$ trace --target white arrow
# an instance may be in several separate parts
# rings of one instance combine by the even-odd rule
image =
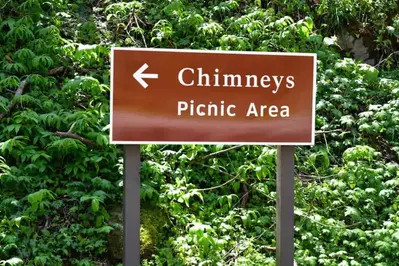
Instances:
[[[158,78],[158,74],[148,74],[142,73],[149,67],[145,62],[133,75],[133,77],[141,84],[143,88],[147,88],[148,86],[148,84],[143,80],[146,78],[152,79],[156,79]]]

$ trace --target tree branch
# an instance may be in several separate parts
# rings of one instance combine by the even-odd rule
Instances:
[[[336,129],[334,130],[319,131],[314,132],[316,133],[314,134],[324,134],[338,132],[343,132],[343,130],[341,129]]]
[[[315,220],[314,220],[308,216],[307,215],[295,213],[295,215],[297,215],[301,217],[303,217],[309,220],[314,223],[318,224],[325,227],[339,229],[344,229],[356,226],[362,223],[359,222],[356,222],[356,223],[348,225],[338,226],[330,225],[319,222]]]
[[[13,63],[13,61],[10,56],[6,55],[5,58],[9,63]]]
[[[5,8],[11,1],[12,0],[8,0],[0,9],[0,10]]]
[[[249,199],[249,191],[246,183],[242,183],[242,187],[244,191],[245,192],[243,197],[242,198],[242,199],[241,205],[244,209]]]
[[[399,51],[395,51],[393,52],[386,57],[386,58],[382,60],[374,66],[376,68],[387,60],[392,56],[398,54],[399,54]]]
[[[216,152],[206,155],[199,160],[204,160],[210,157],[224,153],[229,151],[234,150],[243,146],[244,145],[236,145],[238,146],[234,146],[220,151]]]
[[[267,251],[271,251],[275,252],[276,251],[276,247],[268,246],[263,246],[263,248]]]
[[[222,170],[214,168],[214,167],[200,163],[196,162],[191,162],[190,164],[198,165],[204,167],[209,168],[213,170],[217,171],[223,174],[227,175],[231,177],[235,177],[236,176],[232,174]]]
[[[299,174],[297,175],[299,178],[312,179],[327,179],[329,178],[339,176],[336,174],[325,176],[321,176],[311,175]]]
[[[53,76],[55,76],[59,74],[64,72],[65,70],[66,69],[62,66],[58,67],[52,69],[48,71],[48,75]]]
[[[225,185],[231,182],[239,177],[239,175],[236,175],[236,176],[232,178],[224,183],[220,185],[212,187],[200,189],[194,189],[192,190],[201,191],[206,191],[210,190],[217,189],[224,186]]]
[[[233,209],[240,203],[242,199],[246,197],[252,190],[253,189],[249,190],[235,203],[232,208]]]
[[[26,79],[21,82],[19,87],[15,92],[15,96],[18,96],[23,94],[25,89],[27,85],[27,83]],[[53,75],[57,75],[65,71],[66,70],[63,66],[59,67],[49,70],[48,75],[53,76]],[[0,114],[0,120],[7,116],[11,111],[15,104],[12,100],[9,105],[7,107],[8,110],[7,113]],[[5,56],[6,60],[10,62],[10,59],[12,63],[12,59],[9,56]]]
[[[125,30],[128,36],[134,41],[134,38],[130,35],[129,30],[133,22],[133,18],[138,29],[142,30],[138,22],[138,19],[136,14],[135,11],[133,11],[130,16],[130,19],[128,23],[125,28]],[[141,32],[142,39],[145,47],[147,48],[147,45],[144,34]],[[142,21],[141,18],[140,21]]]
[[[77,139],[81,141],[83,143],[94,146],[98,147],[102,147],[101,146],[92,141],[77,134],[69,132],[60,132],[58,131],[52,134],[55,136],[70,138]]]
[[[16,95],[17,96],[22,95],[27,84],[25,79],[20,84],[19,88],[15,91],[15,94],[14,99]],[[5,117],[10,113],[12,108],[14,107],[15,103],[12,99],[11,101],[7,107],[8,111],[5,113],[0,114],[0,120],[1,120]]]
[[[135,22],[138,28],[141,29],[141,28],[138,22],[137,17],[135,12],[134,11],[133,16],[135,20]],[[144,44],[147,49],[147,45],[144,34],[142,33],[141,33]]]

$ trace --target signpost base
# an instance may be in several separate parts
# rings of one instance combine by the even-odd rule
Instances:
[[[278,146],[277,153],[277,217],[276,240],[277,266],[294,266],[294,160],[295,146]]]
[[[140,167],[141,163],[140,156],[140,145],[124,145],[124,203],[124,265],[129,266],[140,266]]]
[[[277,266],[294,266],[294,162],[295,146],[278,146],[277,153],[277,217],[276,240],[276,248]],[[133,266],[140,266],[140,168],[141,164],[140,155],[140,145],[124,145],[124,261],[124,265]]]

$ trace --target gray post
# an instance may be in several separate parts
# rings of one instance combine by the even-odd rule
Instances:
[[[276,250],[277,266],[294,266],[294,160],[295,146],[278,146],[277,153],[277,215],[276,238]]]
[[[124,266],[140,266],[140,167],[141,163],[140,156],[140,145],[124,145],[124,222]]]

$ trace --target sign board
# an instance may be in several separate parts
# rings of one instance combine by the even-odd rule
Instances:
[[[186,144],[259,144],[282,145],[314,145],[316,78],[316,54],[294,53],[245,52],[192,50],[123,48],[113,48],[111,64],[111,144],[142,144],[153,143]]]

